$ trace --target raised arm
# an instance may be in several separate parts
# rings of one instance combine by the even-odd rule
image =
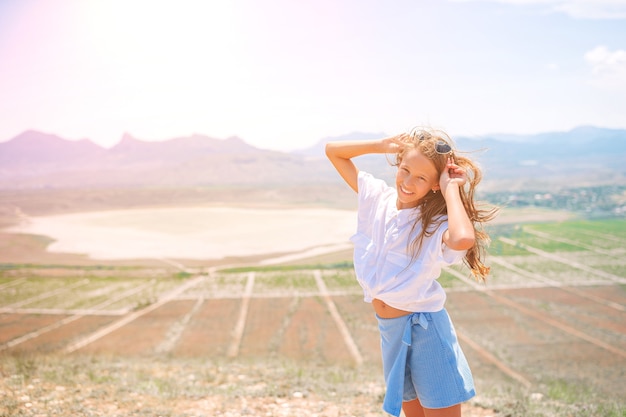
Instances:
[[[465,250],[469,249],[474,245],[475,239],[475,232],[474,227],[466,211],[461,198],[460,189],[465,183],[467,179],[467,174],[464,169],[457,165],[450,158],[447,167],[442,174],[440,180],[441,191],[446,203],[448,219],[448,229],[443,236],[443,240],[449,248],[456,250]]]
[[[397,153],[401,149],[402,143],[399,139],[402,135],[382,139],[358,141],[346,141],[330,142],[326,144],[325,150],[327,157],[344,180],[355,192],[358,192],[358,169],[351,159],[362,155],[371,154]]]

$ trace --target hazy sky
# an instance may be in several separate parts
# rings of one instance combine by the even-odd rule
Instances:
[[[8,140],[29,128],[73,139],[88,138],[108,148],[118,142],[125,131],[142,140],[159,140],[199,133],[219,138],[236,135],[257,147],[288,150],[310,146],[321,138],[355,131],[397,133],[423,123],[445,129],[454,135],[479,135],[487,133],[529,133],[569,129],[583,124],[626,129],[626,0],[242,0],[0,0],[0,141]]]

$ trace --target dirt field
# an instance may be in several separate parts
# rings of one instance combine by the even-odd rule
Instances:
[[[220,265],[257,265],[261,258],[233,258],[219,262],[138,260],[101,263],[77,255],[47,254],[45,237],[0,234],[0,394],[0,416],[91,415],[243,416],[250,415],[384,416],[380,408],[384,387],[381,378],[377,325],[369,305],[365,303],[350,268],[322,265],[329,257],[291,261],[302,266],[224,271]],[[475,376],[479,396],[465,406],[465,416],[625,416],[623,389],[626,375],[626,252],[621,223],[605,226],[616,231],[603,237],[596,252],[584,248],[590,233],[601,225],[578,231],[574,226],[541,232],[543,237],[519,229],[495,240],[490,257],[495,270],[487,286],[468,281],[467,272],[451,268],[441,278],[449,293],[447,305]],[[331,262],[347,260],[344,251]]]
[[[252,280],[256,273],[199,276],[193,285],[143,309],[118,315],[40,314],[25,311],[5,312],[0,323],[5,374],[5,390],[11,375],[6,369],[6,358],[24,358],[34,354],[61,355],[61,362],[74,358],[114,357],[145,364],[148,357],[157,363],[173,360],[225,363],[232,367],[234,363],[270,364],[281,361],[309,366],[367,370],[368,379],[379,392],[384,388],[375,373],[380,372],[377,327],[369,306],[363,302],[357,288],[332,286],[333,278],[325,277],[326,288],[315,288],[315,274],[322,275],[320,271],[277,272],[274,277],[259,275],[258,292]],[[624,313],[590,300],[579,298],[567,292],[568,287],[477,291],[468,287],[450,291],[447,307],[455,322],[465,351],[476,375],[479,397],[471,403],[478,413],[483,406],[505,412],[499,402],[506,394],[548,396],[555,386],[574,392],[584,385],[585,403],[611,399],[618,402],[622,392],[626,359]],[[626,292],[622,285],[586,286],[585,291],[599,297],[610,291],[612,302],[626,306]],[[227,294],[212,291],[222,280],[232,282]],[[275,279],[275,286],[284,288],[279,296],[270,292],[268,283]],[[351,271],[335,271],[347,279]],[[469,403],[467,415],[508,415],[504,414],[471,414]],[[332,315],[328,306],[334,306],[339,315]],[[290,280],[300,281],[295,287],[289,284]],[[574,308],[578,315],[564,313]],[[349,331],[342,334],[342,325]]]

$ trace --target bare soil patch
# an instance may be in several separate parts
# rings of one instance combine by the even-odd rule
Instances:
[[[272,298],[259,298],[250,300],[250,307],[248,319],[246,325],[246,330],[243,336],[240,351],[240,355],[255,358],[276,357],[284,334],[286,330],[285,327],[289,322],[294,310],[297,306],[297,302],[293,299],[289,298],[278,299]]]
[[[185,330],[173,351],[174,355],[213,357],[218,356],[225,357],[231,342],[232,334],[238,316],[240,304],[238,299],[211,299],[205,301]]]
[[[107,325],[115,320],[115,316],[84,316],[79,319],[68,324],[47,332],[37,337],[15,346],[12,351],[22,352],[57,353],[70,343],[71,343]],[[56,316],[57,322],[63,319],[63,316]]]
[[[59,317],[54,315],[7,314],[0,314],[0,343],[5,343],[13,339],[52,324],[59,320]]]
[[[330,363],[351,363],[352,359],[335,324],[318,297],[308,297],[300,300],[300,304],[293,315],[285,331],[285,335],[280,345],[279,353],[291,358],[307,361],[318,361]]]

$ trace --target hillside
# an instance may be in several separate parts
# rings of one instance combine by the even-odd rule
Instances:
[[[323,139],[312,147],[289,153],[266,150],[254,147],[239,138],[217,139],[202,135],[176,138],[160,142],[143,141],[126,134],[117,145],[107,150],[86,139],[75,141],[66,140],[55,135],[32,131],[27,131],[6,142],[0,143],[0,189],[76,188],[81,187],[172,187],[238,185],[283,185],[336,183],[341,182],[322,152],[327,141],[380,137],[382,133],[358,133]],[[491,191],[506,190],[542,189],[549,190],[555,187],[587,186],[626,183],[626,130],[581,127],[570,131],[524,135],[496,134],[477,138],[456,137],[457,149],[470,152],[472,157],[478,160],[485,170],[484,188]],[[389,179],[393,176],[393,171],[384,157],[360,157],[359,167]]]
[[[604,184],[624,184],[626,180],[626,130],[604,129],[592,127],[580,127],[567,132],[544,133],[533,135],[494,135],[478,138],[458,138],[459,149],[480,150],[476,155],[486,169],[486,175],[491,182],[506,184],[513,188],[520,190],[528,188],[552,190],[554,185],[566,187],[577,187]]]
[[[120,187],[144,187],[149,186],[164,187],[245,184],[306,183],[330,180],[332,172],[324,168],[326,161],[255,148],[236,137],[220,140],[201,135],[177,138],[160,142],[143,141],[126,134],[118,144],[107,150],[87,140],[77,141],[65,140],[56,136],[33,131],[27,131],[5,143],[0,143],[0,189],[33,188]]]
[[[462,137],[454,138],[457,149],[479,162],[484,171],[484,182],[486,187],[493,191],[536,189],[553,190],[554,186],[563,187],[576,187],[606,184],[626,184],[626,130],[608,129],[586,126],[577,128],[567,132],[552,132],[529,135],[496,134],[478,137]],[[322,152],[324,143],[333,140],[351,140],[359,138],[369,139],[377,136],[369,134],[353,133],[347,135],[323,139],[311,148],[299,152],[306,155]],[[379,162],[371,169],[381,169],[381,158],[375,158]]]

